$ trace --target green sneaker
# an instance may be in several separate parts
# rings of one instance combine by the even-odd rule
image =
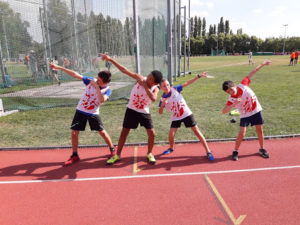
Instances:
[[[120,156],[116,155],[114,155],[114,156],[110,158],[110,159],[105,162],[110,165],[111,165],[118,161],[120,161]]]
[[[154,164],[156,163],[156,161],[152,153],[150,153],[147,155],[148,161],[149,163]]]

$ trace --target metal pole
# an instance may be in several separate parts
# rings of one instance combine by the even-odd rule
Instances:
[[[283,55],[285,55],[285,48],[286,34],[286,27],[289,25],[287,24],[282,25],[285,27],[285,33],[284,38],[283,51]]]
[[[177,58],[177,36],[176,27],[177,23],[176,19],[177,21],[176,14],[176,0],[173,0],[173,34],[174,46],[173,44],[174,50],[174,79],[176,82],[176,71],[177,67],[176,63],[177,59],[176,56]]]
[[[176,76],[180,77],[181,73],[181,51],[182,53],[181,47],[182,49],[181,44],[181,0],[179,0],[179,11],[178,26],[178,37],[179,45],[178,60],[178,75]]]
[[[75,5],[74,0],[71,0],[72,9],[73,21],[74,30],[75,46],[76,54],[78,66],[79,70],[80,70],[81,61],[80,63],[79,61],[79,46],[77,38],[77,30],[76,25],[77,19],[75,9]]]
[[[136,0],[133,0],[133,11],[134,27],[135,42],[136,56],[135,54],[136,62],[136,73],[140,73],[140,55],[139,46],[140,48],[139,43],[139,31],[138,20],[136,12]]]
[[[184,76],[185,78],[186,70],[186,6],[184,6]]]
[[[10,61],[10,56],[8,48],[8,44],[6,30],[6,26],[5,26],[3,14],[2,13],[2,18],[3,28],[5,40],[7,55],[8,61]]]
[[[172,84],[172,42],[171,27],[171,0],[168,0],[167,3],[167,26],[168,44],[168,75],[168,79],[171,86]]]
[[[186,70],[188,70],[188,74],[191,74],[190,69],[190,40],[191,36],[190,33],[191,29],[190,14],[190,0],[188,2],[188,24],[189,22],[188,27],[188,61],[187,65],[188,69]]]
[[[47,53],[47,47],[45,34],[44,25],[44,19],[42,10],[43,10],[40,6],[39,9],[40,17],[41,25],[42,33],[44,48],[44,52],[46,64],[47,75],[44,75],[44,77],[48,77],[49,71],[49,65],[47,59],[48,58]],[[45,12],[44,13],[45,15]]]
[[[0,42],[0,66],[2,77],[3,82],[4,86],[5,87],[7,83],[6,84],[5,73],[3,62],[2,53],[1,40]]]
[[[48,39],[49,53],[49,57],[51,60],[52,56],[51,42],[50,38],[49,29],[48,17],[47,8],[46,0],[43,0],[43,5],[45,16],[46,21],[47,35]]]
[[[88,23],[87,18],[87,13],[86,4],[86,0],[84,0],[85,13],[85,17],[87,28],[87,33],[88,49],[88,56],[89,54],[88,65],[88,66],[91,71],[91,59],[92,61],[91,57],[91,53],[90,49],[91,51],[90,47],[91,48],[90,44],[89,31]]]

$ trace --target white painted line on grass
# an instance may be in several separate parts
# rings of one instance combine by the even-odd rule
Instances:
[[[104,177],[85,178],[65,179],[61,179],[39,180],[31,180],[9,181],[0,181],[0,184],[19,184],[36,183],[55,182],[59,182],[80,181],[91,181],[106,180],[110,180],[131,179],[146,178],[163,177],[180,176],[184,176],[212,174],[218,174],[233,173],[248,172],[265,171],[272,170],[276,170],[291,169],[300,168],[300,165],[296,165],[294,166],[273,167],[261,168],[248,169],[234,170],[212,171],[200,172],[198,172],[176,173],[162,174],[138,175],[126,176]]]

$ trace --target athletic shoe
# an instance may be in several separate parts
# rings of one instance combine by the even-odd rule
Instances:
[[[208,160],[213,161],[214,161],[215,158],[214,157],[212,153],[210,152],[208,152],[207,155]]]
[[[233,151],[232,156],[232,160],[237,161],[238,159],[238,151]]]
[[[110,159],[105,162],[110,165],[111,165],[118,161],[120,161],[120,157],[118,155],[114,155],[114,156],[110,158]]]
[[[173,148],[169,148],[162,153],[165,155],[172,153],[174,150],[172,149]]]
[[[269,153],[264,149],[263,148],[259,149],[259,151],[260,155],[264,158],[269,158]]]
[[[69,160],[64,163],[64,166],[68,166],[77,162],[80,160],[79,156],[73,155],[72,155]]]
[[[150,164],[155,164],[156,162],[156,161],[152,153],[150,153],[147,155],[148,161]]]

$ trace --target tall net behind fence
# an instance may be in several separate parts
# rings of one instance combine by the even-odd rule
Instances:
[[[2,69],[0,83],[0,96],[3,100],[6,110],[13,109],[25,110],[39,108],[72,105],[76,104],[82,93],[83,87],[80,82],[59,70],[57,79],[48,66],[48,62],[55,62],[62,66],[67,67],[84,75],[96,77],[99,70],[106,69],[111,70],[113,77],[111,84],[113,91],[112,100],[128,96],[132,80],[118,72],[112,65],[102,62],[98,56],[99,52],[106,52],[130,69],[135,70],[132,7],[129,0],[121,3],[116,1],[64,0],[53,1],[47,0],[30,0],[26,1],[14,0],[7,1],[0,1],[0,38],[2,61]],[[130,10],[124,10],[131,6]]]

